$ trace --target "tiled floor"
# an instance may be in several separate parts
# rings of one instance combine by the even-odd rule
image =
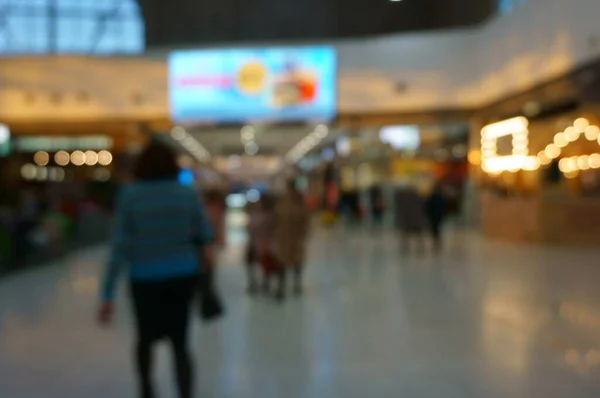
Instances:
[[[241,246],[233,246],[224,253],[220,279],[229,314],[220,324],[208,327],[194,325],[194,350],[198,367],[198,397],[289,398],[311,397],[368,398],[508,398],[598,398],[600,392],[600,250],[545,249],[486,242],[471,234],[452,234],[446,252],[439,256],[423,253],[401,254],[392,233],[317,231],[312,242],[305,297],[278,305],[266,299],[251,300],[245,296]],[[98,271],[106,252],[101,248],[76,254],[62,262],[0,280],[0,398],[90,398],[135,397],[130,363],[131,327],[129,308],[125,293],[120,299],[117,325],[111,330],[100,330],[94,323]],[[161,347],[156,372],[163,398],[174,397],[167,349]]]

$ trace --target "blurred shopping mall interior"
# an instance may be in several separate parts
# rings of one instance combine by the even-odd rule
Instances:
[[[208,326],[194,319],[192,341],[199,397],[464,398],[590,398],[600,396],[600,29],[599,0],[221,0],[0,0],[0,398],[133,397],[135,389],[129,356],[132,322],[125,283],[120,285],[117,319],[113,329],[101,329],[94,321],[101,275],[108,257],[116,195],[133,180],[135,161],[148,143],[159,142],[178,153],[179,183],[199,193],[217,193],[223,204],[224,236],[217,254],[217,285],[227,309],[224,318]],[[281,302],[247,295],[245,262],[248,242],[248,209],[265,197],[281,197],[290,181],[303,196],[312,218],[307,248],[304,295]],[[439,248],[425,227],[424,238],[411,243],[407,219],[424,210],[433,191],[444,196],[442,239]],[[169,353],[160,351],[161,361],[154,370],[165,398],[171,396]]]

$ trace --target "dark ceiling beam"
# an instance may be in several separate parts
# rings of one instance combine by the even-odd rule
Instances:
[[[494,0],[427,0],[394,2],[387,0],[310,0],[294,1],[272,0],[227,0],[209,1],[187,0],[138,0],[146,26],[146,42],[148,46],[220,44],[230,42],[244,42],[294,40],[313,40],[386,34],[390,33],[467,26],[482,22],[495,12]]]

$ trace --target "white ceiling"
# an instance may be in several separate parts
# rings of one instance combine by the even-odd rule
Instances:
[[[259,148],[257,155],[274,155],[285,156],[292,148],[309,134],[314,131],[314,125],[305,125],[301,126],[255,126],[255,141]],[[245,151],[240,127],[188,127],[187,131],[207,149],[212,156],[226,155],[244,155]],[[331,139],[337,135],[337,131],[331,131],[327,139]]]

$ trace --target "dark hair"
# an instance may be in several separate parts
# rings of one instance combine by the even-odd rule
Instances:
[[[137,180],[153,180],[176,179],[178,175],[179,171],[175,152],[164,144],[157,142],[151,142],[143,151],[137,160],[134,173]]]

